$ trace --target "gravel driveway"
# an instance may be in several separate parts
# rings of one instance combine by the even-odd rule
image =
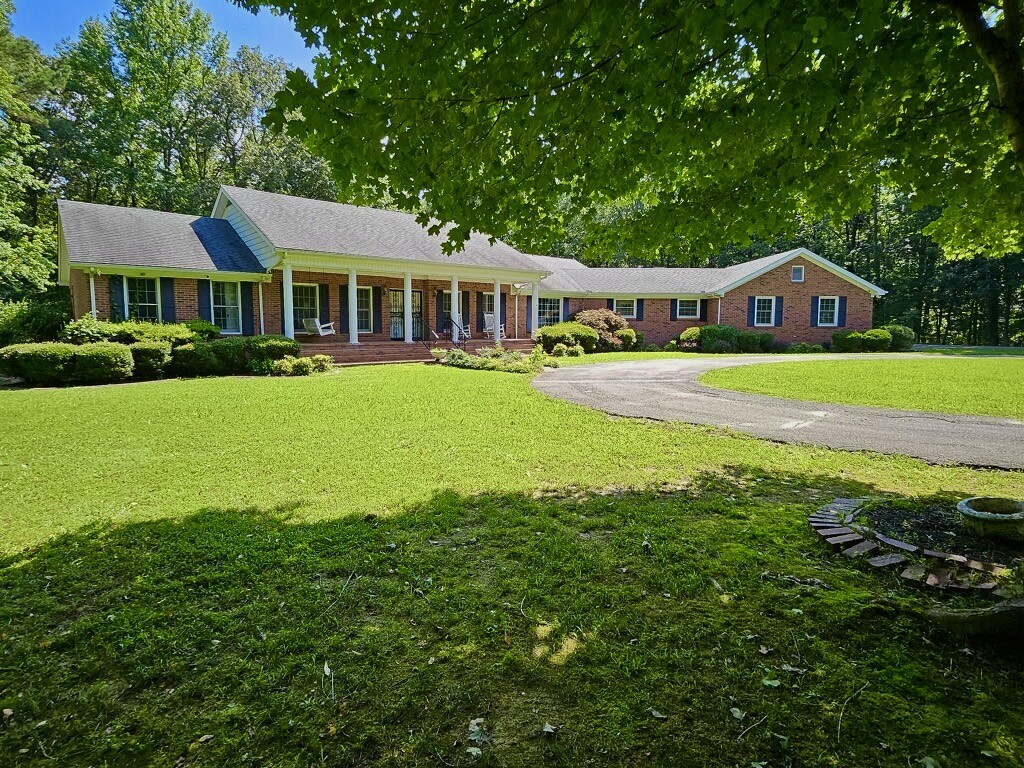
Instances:
[[[726,427],[758,437],[779,441],[819,445],[837,449],[864,450],[912,456],[934,463],[1024,469],[1024,423],[1006,418],[941,414],[799,401],[711,388],[696,381],[703,372],[724,367],[816,360],[864,359],[862,355],[831,355],[737,356],[668,359],[575,366],[546,371],[534,379],[533,386],[544,394],[618,415]],[[918,356],[903,354],[871,356],[904,359]]]

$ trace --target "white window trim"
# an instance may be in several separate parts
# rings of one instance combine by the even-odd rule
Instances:
[[[839,305],[839,296],[819,296],[818,299],[817,326],[822,327],[838,327]],[[828,299],[834,300],[834,322],[830,323],[825,323],[821,321],[821,301]]]
[[[676,302],[676,320],[696,320],[700,319],[701,309],[701,299],[685,298],[681,299],[677,297]],[[681,310],[681,301],[696,302],[696,307],[695,314],[683,314]]]
[[[805,280],[805,265],[793,265],[791,268],[791,281],[795,283],[803,283]],[[798,280],[795,276],[796,270],[799,270],[800,277]]]
[[[636,313],[637,301],[636,297],[631,299],[623,299],[623,301],[633,301],[633,310],[631,314],[625,314],[619,311],[618,307],[620,299],[613,299],[613,311],[625,319],[636,319]]]
[[[151,280],[155,281],[156,293],[157,322],[163,323],[162,311],[161,279],[158,277],[150,277],[122,276],[122,284],[124,300],[124,313],[126,319],[130,319],[130,307],[128,289],[128,279],[147,280]]]
[[[373,286],[357,286],[357,325],[358,327],[358,302],[359,292],[364,291],[369,291],[369,312],[368,316],[369,322],[369,330],[362,330],[357,327],[357,334],[373,334],[374,313],[373,292]]]
[[[210,280],[210,302],[211,322],[214,317],[214,302],[213,287],[214,283],[222,283],[229,284],[234,283],[237,287],[239,326],[239,331],[227,331],[221,327],[221,335],[243,335],[242,306],[242,300],[241,283],[233,281],[220,281]]]
[[[294,317],[294,287],[311,287],[315,289],[314,291],[316,311],[315,319],[319,322],[320,314],[320,305],[319,300],[320,296],[319,285],[314,283],[307,283],[293,282],[293,308],[292,312]],[[295,329],[295,333],[300,334],[307,334],[307,332],[303,327],[305,326],[297,325]],[[212,312],[212,305],[211,307],[211,314]]]
[[[776,296],[755,296],[754,313],[754,327],[775,327],[776,303]],[[760,300],[771,300],[771,321],[767,323],[761,323],[757,322],[757,305]]]
[[[488,297],[488,296],[492,297],[492,309],[494,306],[493,297],[495,292],[491,291],[489,292],[482,292],[482,297]],[[486,312],[485,306],[486,302],[482,302],[481,312]],[[493,308],[491,313],[497,313]]]

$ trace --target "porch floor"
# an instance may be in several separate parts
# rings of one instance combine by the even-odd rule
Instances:
[[[419,340],[410,344],[400,341],[371,341],[352,345],[336,336],[302,339],[300,354],[306,356],[321,354],[330,355],[336,363],[341,365],[433,361],[429,347]],[[532,350],[536,341],[528,339],[504,339],[501,344],[507,349],[528,352]],[[489,339],[474,338],[465,342],[465,349],[472,354],[481,348],[494,346],[494,342]],[[430,346],[446,349],[452,346],[446,339]]]

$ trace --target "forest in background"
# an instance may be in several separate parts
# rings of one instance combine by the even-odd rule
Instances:
[[[329,200],[338,199],[330,168],[295,140],[264,127],[263,118],[284,83],[286,62],[243,45],[232,54],[226,37],[214,29],[210,17],[184,1],[116,0],[108,17],[89,21],[51,56],[43,53],[32,41],[13,35],[10,28],[11,0],[0,2],[0,302],[61,302],[62,290],[53,287],[56,271],[56,198],[201,214],[209,213],[218,186],[224,183]],[[624,253],[615,246],[615,223],[643,210],[641,204],[616,205],[595,218],[580,218],[565,210],[566,233],[552,253],[576,258],[590,265],[635,265],[722,266],[803,245],[890,291],[876,305],[876,323],[895,322],[915,328],[922,340],[938,343],[1024,344],[1024,256],[951,260],[922,230],[937,216],[937,209],[915,210],[906,195],[879,188],[871,209],[849,221],[798,221],[793,233],[776,237],[756,237],[745,247],[728,246],[713,254],[693,254],[684,243],[665,244],[652,254]],[[515,246],[532,253],[530,233],[503,233]]]

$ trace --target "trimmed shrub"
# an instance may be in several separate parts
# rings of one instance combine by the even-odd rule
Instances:
[[[628,351],[634,348],[637,342],[637,334],[633,329],[625,328],[615,332],[615,337],[621,342],[621,350]]]
[[[199,319],[186,321],[184,324],[194,335],[196,339],[209,341],[219,336],[221,332],[221,328],[205,320]]]
[[[734,327],[726,325],[708,325],[700,328],[700,340],[699,344],[701,349],[708,352],[737,352],[739,331]]]
[[[812,352],[813,350],[810,344],[806,342],[799,342],[790,346],[788,350],[789,353],[798,354],[806,354]]]
[[[101,322],[94,319],[92,315],[88,314],[81,318],[67,323],[60,334],[60,338],[67,343],[79,344],[93,343],[108,340],[110,323]]]
[[[840,331],[832,334],[832,348],[837,352],[861,352],[863,344],[863,338],[862,334],[856,331]]]
[[[774,353],[785,353],[790,349],[791,345],[790,343],[782,340],[777,339],[773,339],[772,346],[770,351]]]
[[[758,337],[758,346],[760,351],[768,353],[775,351],[775,338],[773,334],[768,332],[757,333]]]
[[[274,376],[291,376],[293,373],[294,363],[296,358],[292,356],[287,356],[280,359],[274,360],[271,365],[270,374]]]
[[[132,344],[129,348],[134,362],[134,378],[141,379],[156,379],[162,377],[171,359],[171,343],[160,341],[145,341]]]
[[[176,376],[187,378],[217,375],[221,373],[220,363],[209,342],[199,342],[181,345],[173,349],[169,371]]]
[[[623,343],[615,336],[615,332],[629,327],[627,321],[610,309],[596,309],[594,310],[581,310],[572,315],[571,320],[594,329],[599,334],[596,346],[597,351],[615,351],[621,349]],[[593,351],[584,344],[586,351]]]
[[[913,329],[906,326],[893,324],[882,326],[881,329],[890,333],[891,337],[891,341],[890,350],[899,352],[911,351],[916,340],[916,335]]]
[[[580,345],[574,345],[576,346],[569,347],[566,352],[566,355],[570,357],[581,357],[585,355],[585,349]]]
[[[567,345],[562,342],[555,344],[550,353],[553,357],[561,357],[566,356],[568,349]]]
[[[26,383],[36,386],[58,386],[70,383],[74,370],[76,346],[58,342],[37,343],[13,345],[0,349],[0,371],[6,375],[22,378]]]
[[[62,332],[61,339],[74,344],[93,343],[99,341],[111,341],[124,344],[131,344],[141,341],[166,341],[174,347],[193,342],[197,335],[184,324],[158,323],[135,321],[114,322],[93,320],[90,314],[67,325]]]
[[[760,351],[760,334],[755,332],[747,331],[740,331],[737,335],[737,347],[739,351],[747,353]]]
[[[701,339],[701,327],[695,326],[682,331],[677,337],[676,341],[679,348],[691,349],[695,349],[699,348]]]
[[[665,346],[663,351],[670,352],[679,352],[679,342],[674,339],[668,342]]]
[[[0,347],[20,343],[51,341],[57,339],[63,326],[71,320],[71,308],[66,288],[63,295],[55,295],[55,291],[49,291],[44,296],[16,302],[0,302]]]
[[[815,353],[824,353],[827,351],[822,344],[815,344],[811,346],[810,352]]]
[[[97,342],[78,346],[75,351],[74,381],[84,383],[95,384],[119,382],[131,378],[134,368],[133,354],[128,346],[113,342]]]
[[[873,352],[887,351],[890,347],[892,342],[892,337],[889,331],[882,329],[871,329],[863,333],[862,338],[862,344],[864,351]]]
[[[477,355],[472,355],[460,349],[450,349],[441,362],[445,365],[460,368],[490,370],[513,373],[533,373],[541,370],[545,365],[554,366],[555,361],[548,358],[541,345],[537,345],[528,357],[517,351],[500,348],[481,349]]]
[[[291,375],[296,376],[308,376],[314,373],[314,366],[310,357],[298,357],[293,360]]]
[[[635,342],[634,349],[639,351],[640,350],[644,350],[646,346],[646,341],[645,334],[641,331],[635,331]]]
[[[567,347],[579,344],[587,351],[592,351],[598,343],[599,337],[598,332],[589,326],[577,322],[567,321],[540,328],[537,335],[538,342],[543,346],[545,351],[549,353],[553,350],[556,344],[562,344]]]
[[[242,337],[230,337],[207,342],[218,362],[220,374],[229,375],[243,375],[250,372],[248,351],[249,347],[248,340]]]
[[[282,359],[287,356],[297,357],[300,351],[300,343],[282,336],[270,335],[247,337],[248,346],[250,353],[253,357],[259,357],[274,360]]]
[[[310,358],[315,373],[326,373],[331,371],[334,366],[334,361],[331,356],[323,354],[317,354]]]

